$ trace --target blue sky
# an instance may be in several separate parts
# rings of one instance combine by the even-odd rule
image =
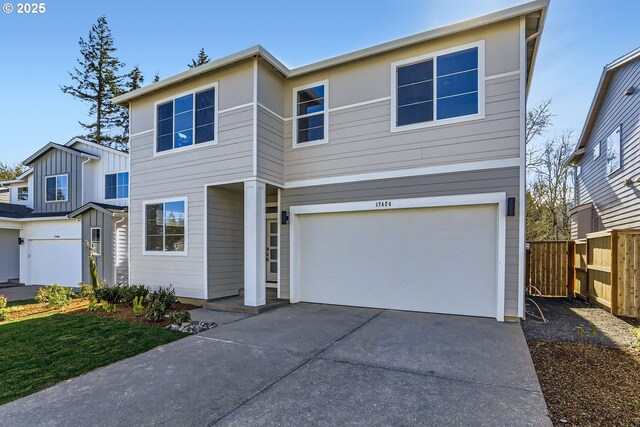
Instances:
[[[82,131],[77,121],[86,119],[87,106],[60,91],[59,85],[69,83],[68,71],[72,70],[79,53],[78,38],[86,36],[91,26],[101,14],[106,15],[113,33],[120,58],[130,68],[138,64],[149,82],[157,71],[163,78],[181,72],[202,46],[211,58],[223,56],[260,43],[290,68],[523,3],[517,0],[394,0],[252,1],[156,0],[44,1],[47,9],[43,15],[0,14],[0,101],[0,160],[13,162],[23,160],[48,141],[65,142]],[[580,130],[604,65],[640,45],[638,26],[640,1],[552,0],[538,59],[529,101],[530,106],[546,98],[553,98],[554,126],[549,135],[568,128]],[[15,5],[17,0],[1,0]]]

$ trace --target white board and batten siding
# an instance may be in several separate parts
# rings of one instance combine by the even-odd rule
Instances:
[[[128,199],[124,198],[120,199],[105,199],[105,175],[120,172],[129,172],[129,155],[126,153],[118,152],[114,150],[103,149],[93,144],[85,144],[77,141],[72,147],[101,156],[99,160],[93,160],[84,164],[84,178],[82,194],[83,203],[94,202],[125,206],[128,204]]]
[[[178,295],[195,298],[206,298],[205,277],[205,187],[213,182],[235,181],[250,177],[253,172],[253,105],[247,105],[253,103],[253,59],[219,71],[132,102],[131,137],[130,212],[129,216],[130,236],[130,283],[158,286],[173,285]],[[155,154],[154,118],[156,102],[211,84],[218,81],[218,128],[217,143],[182,151]],[[188,236],[188,256],[169,254],[143,254],[143,201],[176,197],[187,198],[188,208],[187,232]]]

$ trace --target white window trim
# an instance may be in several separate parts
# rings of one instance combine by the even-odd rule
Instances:
[[[53,203],[68,202],[69,200],[69,178],[68,174],[60,174],[56,175],[53,175],[45,176],[45,189],[44,193],[45,197],[45,203]],[[66,198],[62,200],[47,200],[47,179],[50,178],[55,178],[60,177],[64,175],[67,179],[67,191]],[[56,182],[56,190],[57,188],[57,180]]]
[[[596,141],[592,152],[593,154],[593,159],[594,161],[598,159],[600,157],[601,153],[601,143],[600,141]],[[597,150],[597,156],[596,153],[596,148]]]
[[[93,239],[93,230],[99,230],[100,232],[100,238],[98,252],[94,252],[94,256],[101,256],[102,244],[102,232],[101,227],[91,227],[90,230],[90,237],[89,235],[90,241],[90,245],[93,249],[94,240]]]
[[[447,196],[438,196],[402,199],[391,199],[394,206],[384,207],[376,207],[377,200],[368,201],[335,203],[312,205],[290,206],[290,246],[289,250],[290,262],[290,302],[295,303],[300,302],[299,244],[300,229],[299,220],[300,215],[327,213],[374,211],[434,207],[463,206],[469,206],[489,204],[497,205],[497,277],[496,320],[504,322],[505,314],[506,253],[506,210],[507,194],[503,192],[487,193]]]
[[[16,195],[17,201],[24,202],[28,201],[29,199],[29,189],[28,185],[26,186],[21,186],[17,187],[16,191]],[[25,199],[20,199],[20,190],[22,189],[26,189],[27,193],[27,198]]]
[[[310,147],[329,143],[329,79],[324,80],[300,86],[294,87],[292,95],[293,100],[292,107],[292,147],[293,149]],[[320,85],[324,85],[324,108],[323,112],[324,120],[323,139],[301,143],[297,143],[298,135],[298,130],[297,119],[300,118],[313,115],[319,115],[319,113],[313,113],[301,116],[298,116],[297,111],[297,93],[302,90],[312,88]]]
[[[143,201],[143,223],[142,246],[142,251],[143,255],[166,256],[188,256],[188,234],[189,230],[188,225],[189,220],[188,217],[188,197],[169,198],[147,200]],[[184,202],[185,214],[184,212],[185,222],[184,226],[185,230],[184,251],[150,251],[146,250],[146,205],[165,203],[176,202],[180,201]]]
[[[129,197],[125,197],[107,198],[106,195],[106,176],[111,175],[116,175],[116,197],[117,195],[117,175],[122,173],[126,173],[129,174],[128,182],[127,187],[127,192],[129,195],[130,191],[130,175],[129,171],[114,171],[112,172],[108,172],[104,174],[104,192],[103,192],[105,195],[104,200],[123,201],[128,200]]]
[[[606,144],[606,165],[607,177],[611,176],[617,172],[622,169],[622,126],[620,123],[612,132],[608,134],[605,140]],[[609,157],[608,159],[609,152],[609,139],[612,135],[616,133],[616,131],[619,131],[619,144],[618,149],[619,161],[618,167],[609,171]]]
[[[476,120],[485,119],[485,40],[479,40],[479,41],[462,45],[455,46],[450,48],[426,54],[397,61],[391,63],[391,85],[390,89],[391,97],[391,111],[390,132],[400,132],[433,127],[442,126]],[[478,48],[478,113],[470,115],[462,116],[446,119],[437,120],[437,57],[472,48]],[[434,60],[434,81],[433,100],[434,104],[432,121],[410,124],[397,127],[397,68],[403,66],[426,61],[427,60]]]
[[[159,100],[154,103],[154,118],[153,131],[154,157],[168,155],[198,149],[209,147],[218,144],[218,122],[219,124],[218,99],[219,95],[218,80],[216,82],[198,87],[188,91],[184,92]],[[176,99],[191,94],[193,95],[193,119],[194,123],[193,134],[193,144],[185,147],[173,148],[169,150],[162,151],[158,151],[157,141],[158,129],[157,116],[158,106],[167,103]],[[196,144],[195,142],[195,128],[196,112],[195,105],[197,93],[205,91],[215,87],[214,96],[214,140]],[[175,117],[172,117],[173,125],[175,129]],[[174,132],[171,134],[173,139]],[[174,116],[175,114],[175,105],[174,107]]]

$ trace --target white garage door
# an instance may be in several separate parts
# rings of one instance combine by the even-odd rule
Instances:
[[[395,210],[308,214],[298,216],[299,288],[301,301],[346,305],[492,317],[496,317],[498,260],[497,241],[498,232],[497,205],[401,209]]]
[[[47,285],[54,283],[67,286],[77,286],[81,279],[82,248],[80,239],[71,239],[67,240],[29,240],[29,260],[30,284]]]

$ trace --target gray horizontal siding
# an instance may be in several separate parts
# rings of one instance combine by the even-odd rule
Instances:
[[[207,213],[208,217],[207,225],[208,287],[208,298],[218,298],[237,294],[244,286],[244,216],[243,191],[234,191],[217,187],[210,187],[208,191]]]
[[[628,187],[624,182],[627,178],[634,178],[640,175],[640,92],[636,91],[633,95],[625,97],[624,93],[629,86],[640,87],[640,59],[623,66],[615,72],[585,148],[585,154],[581,162],[582,173],[577,178],[577,202],[581,204],[593,202],[605,228],[617,228],[640,227],[640,187],[636,184]],[[606,170],[606,138],[621,124],[621,169],[608,176]],[[600,144],[600,158],[594,158],[593,151],[596,144]]]
[[[35,212],[62,212],[75,210],[82,205],[81,195],[82,189],[82,182],[81,165],[83,160],[80,156],[64,151],[56,149],[51,149],[43,155],[32,165],[34,172],[34,194],[33,196]],[[68,200],[64,202],[59,201],[53,202],[46,202],[46,177],[54,175],[63,175],[68,174]]]
[[[261,107],[258,107],[258,120],[257,124],[258,138],[258,150],[257,157],[258,163],[257,168],[259,177],[278,183],[284,183],[284,122],[279,118]]]
[[[285,174],[286,180],[306,179],[425,166],[485,160],[519,157],[519,75],[514,75],[486,81],[486,103],[484,119],[443,126],[390,133],[391,101],[383,100],[362,106],[329,112],[329,143],[317,146],[292,148],[291,121],[285,122],[284,146]]]
[[[492,192],[506,192],[508,196],[519,197],[519,168],[507,168],[491,170],[383,180],[319,186],[283,190],[281,194],[281,210],[288,210],[291,206],[371,200],[485,193]],[[507,218],[505,316],[517,316],[518,294],[518,260],[519,234],[518,211],[515,216]],[[280,263],[281,297],[289,298],[290,251],[289,238],[289,226],[280,226],[281,240]]]

